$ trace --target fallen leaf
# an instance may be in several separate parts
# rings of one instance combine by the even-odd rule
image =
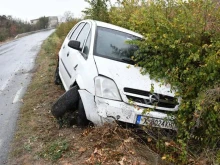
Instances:
[[[86,150],[86,148],[82,147],[80,147],[78,151],[81,152],[85,152]]]
[[[190,157],[189,162],[195,162],[195,160],[191,158]]]
[[[147,141],[149,142],[153,141],[151,140],[153,139],[148,137]]]
[[[59,137],[63,137],[63,134],[61,133],[59,133]]]
[[[124,165],[124,161],[126,161],[126,158],[124,157],[123,156],[122,161],[121,159],[118,163],[121,165]]]
[[[133,156],[135,153],[134,151],[129,151],[129,154],[130,152]]]
[[[170,144],[171,146],[175,146],[176,145],[175,142],[171,141]]]
[[[165,146],[170,146],[170,143],[169,142],[165,142]]]
[[[92,163],[94,160],[94,154],[92,154],[89,159],[88,159],[84,162],[87,162],[89,164],[94,164]]]
[[[166,158],[166,156],[164,156],[163,155],[162,160],[165,160]]]
[[[95,148],[94,152],[92,153],[97,154],[98,154],[102,156],[101,149]]]
[[[134,139],[130,137],[129,138],[124,140],[125,143],[128,143],[132,141]]]

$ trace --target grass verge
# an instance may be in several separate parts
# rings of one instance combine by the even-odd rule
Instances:
[[[18,129],[15,135],[14,141],[12,146],[11,157],[8,164],[32,164],[33,162],[44,163],[49,163],[58,160],[69,149],[69,145],[68,138],[63,138],[73,133],[71,129],[66,129],[59,130],[56,124],[56,120],[51,116],[50,110],[52,103],[64,92],[59,86],[55,86],[53,82],[53,76],[57,61],[57,52],[61,42],[59,38],[54,33],[43,43],[42,48],[38,56],[36,61],[37,69],[33,76],[32,82],[29,87],[23,99],[23,104],[20,111],[20,116],[18,122]],[[76,128],[75,132],[79,131]]]
[[[153,152],[145,145],[138,143],[135,139],[132,133],[128,130],[123,129],[117,126],[107,125],[101,127],[82,129],[75,127],[64,127],[60,129],[55,118],[51,115],[50,110],[53,103],[64,91],[60,86],[54,85],[54,73],[57,61],[57,55],[62,41],[57,36],[55,32],[43,43],[42,48],[37,58],[36,62],[37,68],[30,85],[23,99],[23,104],[20,111],[20,116],[17,125],[17,129],[12,146],[10,157],[8,164],[77,164],[141,164],[155,164],[156,160]]]

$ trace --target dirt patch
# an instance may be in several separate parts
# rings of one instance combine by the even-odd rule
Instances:
[[[158,161],[157,156],[154,152],[145,145],[141,144],[142,143],[137,142],[136,136],[130,130],[121,128],[121,127],[115,124],[111,125],[105,125],[101,127],[92,128],[90,129],[86,129],[82,134],[81,139],[77,145],[80,146],[84,146],[79,148],[79,150],[85,158],[83,163],[88,164],[126,164],[157,164]],[[82,145],[85,141],[87,145]]]

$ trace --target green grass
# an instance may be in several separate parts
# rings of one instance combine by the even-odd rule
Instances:
[[[60,158],[61,158],[63,153],[67,151],[69,148],[69,143],[64,139],[56,139],[55,141],[51,141],[46,145],[45,146],[42,151],[39,152],[39,156],[52,161],[56,161]]]

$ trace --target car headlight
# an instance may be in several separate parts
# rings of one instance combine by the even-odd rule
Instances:
[[[121,98],[117,87],[114,81],[108,78],[101,76],[99,76],[95,78],[95,88],[96,96],[109,99],[116,100],[121,100]]]

